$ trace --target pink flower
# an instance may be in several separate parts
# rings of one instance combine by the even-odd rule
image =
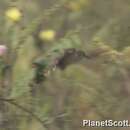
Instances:
[[[4,45],[0,45],[0,56],[4,56],[2,55],[6,54],[7,50],[7,47]]]

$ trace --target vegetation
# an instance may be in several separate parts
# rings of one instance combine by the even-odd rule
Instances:
[[[130,120],[130,107],[129,103],[130,97],[130,62],[129,58],[130,54],[130,16],[130,0],[47,0],[1,0],[0,3],[0,130],[85,130],[96,129],[105,130],[108,128],[93,128],[87,127],[83,128],[81,123],[83,119],[98,120]],[[126,128],[118,128],[118,130],[122,130]],[[113,127],[109,129],[117,129]]]

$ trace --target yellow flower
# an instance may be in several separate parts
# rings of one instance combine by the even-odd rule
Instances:
[[[71,9],[73,11],[79,11],[81,8],[80,4],[76,2],[70,2],[68,5],[69,9]]]
[[[44,41],[53,41],[55,38],[56,32],[53,30],[44,30],[46,31],[41,31],[39,34],[39,38]]]
[[[13,21],[14,22],[18,22],[21,18],[22,14],[21,14],[20,10],[15,7],[11,7],[13,8],[8,9],[5,14],[7,18]]]

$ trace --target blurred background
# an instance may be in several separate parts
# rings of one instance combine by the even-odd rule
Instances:
[[[85,130],[96,129],[105,130],[109,128],[98,128],[82,127],[82,119],[97,120],[107,120],[111,119],[116,120],[130,120],[130,54],[130,0],[46,0],[0,0],[0,130]],[[90,58],[81,58],[78,52],[69,53],[65,50],[71,49],[80,50]],[[57,62],[60,61],[64,62],[65,67],[57,66]],[[120,130],[128,129],[130,128],[116,128],[112,127],[111,130],[119,129]],[[75,54],[78,55],[75,62]],[[72,56],[68,55],[72,53]]]

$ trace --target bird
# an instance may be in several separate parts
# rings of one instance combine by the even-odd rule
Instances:
[[[88,58],[87,59],[90,57],[86,55],[84,51],[74,48],[66,48],[61,51],[62,50],[53,50],[43,57],[40,57],[33,62],[33,65],[35,69],[35,77],[34,79],[36,83],[40,83],[44,81],[46,79],[47,73],[48,75],[50,71],[54,71],[57,68],[61,70],[62,70],[66,69],[69,65],[77,63],[83,59],[86,58],[84,59]]]

